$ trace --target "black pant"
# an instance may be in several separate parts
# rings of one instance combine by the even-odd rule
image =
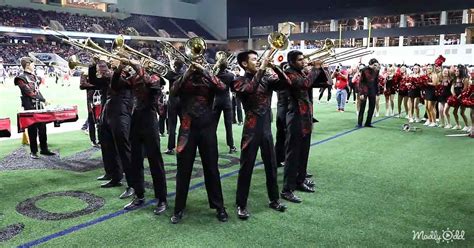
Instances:
[[[167,148],[170,150],[174,149],[176,145],[176,130],[178,114],[178,106],[174,105],[176,104],[168,104],[167,113],[167,118],[168,136],[168,144]]]
[[[232,96],[232,119],[233,123],[237,123],[237,120],[240,124],[241,123],[243,122],[242,105],[240,100],[238,97]],[[237,114],[237,119],[236,117]]]
[[[261,155],[264,165],[266,177],[267,193],[270,201],[274,201],[279,199],[277,179],[277,167],[273,141],[270,124],[271,119],[270,110],[262,116],[257,116],[256,128],[248,132],[244,126],[242,145],[246,146],[241,148],[240,167],[238,178],[236,198],[236,205],[246,208],[252,174],[258,150],[260,148]],[[252,137],[248,144],[244,142],[245,137],[248,137]]]
[[[320,88],[320,92],[318,100],[322,100],[321,99],[323,95],[325,90],[328,89],[327,101],[329,102],[331,98],[331,87],[323,87],[325,88]]]
[[[286,156],[284,174],[284,184],[283,191],[287,192],[295,190],[296,185],[303,183],[306,177],[311,138],[311,134],[303,135],[301,120],[302,117],[293,113],[287,113],[287,131],[285,147],[286,147]]]
[[[285,150],[286,128],[286,118],[287,106],[285,106],[277,105],[277,111],[276,126],[277,130],[276,131],[276,135],[275,150],[277,163],[281,163],[284,162],[285,158]]]
[[[216,127],[217,129],[222,111],[224,114],[224,121],[226,133],[226,138],[227,146],[232,147],[234,147],[233,133],[232,130],[232,110],[230,106],[215,105],[214,109],[213,109],[216,123]]]
[[[369,101],[369,105],[368,114],[365,124],[366,125],[371,125],[372,119],[374,113],[376,98],[376,96],[365,96],[364,100],[361,100],[360,103],[360,108],[358,118],[358,125],[361,126],[363,121],[366,104],[367,100]]]
[[[115,181],[120,181],[123,177],[122,168],[126,174],[131,167],[131,147],[129,139],[131,119],[131,115],[120,115],[118,116],[114,116],[108,120],[106,117],[105,122],[100,125],[101,129],[99,133],[101,142],[101,147],[105,173]]]
[[[95,113],[94,115],[93,111],[89,111],[88,114],[87,124],[88,124],[89,135],[91,142],[97,143],[96,134],[96,122]]]
[[[352,93],[353,97],[353,101],[356,101],[356,94],[355,87],[352,83],[352,86],[350,83],[348,87],[349,89],[347,97],[347,100],[349,100]]]
[[[215,209],[220,209],[224,207],[219,171],[218,168],[218,158],[217,139],[215,127],[214,125],[195,125],[191,124],[188,140],[182,151],[177,154],[177,167],[176,184],[175,213],[184,210],[186,203],[189,188],[193,165],[195,160],[197,147],[199,148],[200,158],[201,158],[204,175],[205,184],[210,208]],[[182,135],[180,129],[180,136]]]
[[[47,139],[46,128],[46,124],[44,123],[37,123],[28,127],[27,131],[28,131],[29,140],[30,148],[31,153],[35,154],[38,152],[38,148],[37,137],[39,136],[40,147],[41,151],[46,151],[48,150]]]
[[[164,113],[160,114],[159,117],[159,122],[158,120],[159,128],[159,132],[160,134],[164,134],[165,130],[166,130],[165,126],[167,122],[167,105],[165,105],[164,108]]]
[[[166,184],[166,178],[162,156],[160,150],[160,139],[157,115],[155,111],[149,110],[135,110],[135,111],[132,117],[131,134],[131,157],[132,167],[130,171],[130,179],[129,186],[134,188],[137,198],[143,198],[145,190],[144,183],[144,166],[143,162],[144,158],[143,153],[143,146],[146,152],[153,182],[155,198],[162,202],[166,202],[167,189]]]

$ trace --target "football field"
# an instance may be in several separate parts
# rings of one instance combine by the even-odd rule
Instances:
[[[404,132],[400,129],[407,119],[381,116],[375,119],[374,128],[354,129],[356,117],[354,104],[348,103],[345,114],[337,112],[335,102],[327,104],[315,104],[315,116],[320,122],[314,125],[308,169],[316,183],[316,193],[297,193],[304,201],[299,204],[285,202],[289,207],[285,214],[269,209],[263,167],[258,161],[253,176],[248,206],[251,216],[246,222],[236,218],[235,197],[240,153],[229,155],[225,140],[225,131],[222,119],[218,128],[219,164],[225,204],[230,217],[228,222],[222,223],[215,218],[215,212],[209,209],[200,161],[195,163],[187,206],[183,220],[177,225],[169,224],[174,204],[176,156],[163,155],[167,176],[169,208],[161,217],[153,214],[153,193],[149,172],[144,178],[149,182],[146,194],[148,205],[131,213],[121,209],[130,201],[117,198],[126,187],[102,189],[96,177],[103,174],[100,150],[90,146],[89,137],[79,130],[47,135],[50,149],[60,155],[31,161],[28,156],[29,148],[21,145],[20,139],[0,140],[0,247],[30,246],[53,247],[433,247],[440,245],[450,247],[474,247],[474,138],[447,136],[462,132],[437,128],[427,128],[420,124],[414,124],[422,129],[417,132]],[[51,83],[41,91],[54,104],[79,105],[81,122],[86,115],[85,92],[78,90],[77,82],[69,88]],[[12,121],[12,132],[16,132],[16,112],[19,108],[19,89],[12,86],[0,85],[0,117],[10,117]],[[242,126],[233,125],[235,141],[239,151]],[[279,187],[282,187],[283,169],[278,168]],[[161,142],[162,151],[166,150],[167,136]],[[65,123],[60,128],[73,124]]]

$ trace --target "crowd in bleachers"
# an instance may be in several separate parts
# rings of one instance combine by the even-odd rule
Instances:
[[[0,6],[0,25],[4,26],[25,27],[32,28],[41,26],[46,24],[43,23],[38,15],[38,12],[35,10],[23,8],[11,8],[3,6]]]
[[[5,26],[36,28],[43,26],[50,25],[51,21],[57,21],[63,26],[66,31],[89,32],[97,33],[118,34],[123,34],[127,27],[133,27],[143,36],[158,36],[155,30],[163,29],[169,34],[171,38],[186,38],[189,31],[193,32],[207,39],[214,39],[214,37],[210,34],[196,22],[192,20],[153,16],[137,15],[132,15],[124,20],[120,20],[112,17],[106,17],[90,16],[61,12],[36,10],[24,8],[16,8],[5,6],[0,6],[0,25]],[[104,29],[102,30],[94,25],[95,23]]]

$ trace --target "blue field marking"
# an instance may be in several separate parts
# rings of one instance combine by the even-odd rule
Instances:
[[[131,211],[120,210],[118,211],[104,215],[93,220],[77,225],[55,233],[46,236],[23,244],[17,247],[31,247],[39,245],[53,239],[61,237],[88,227],[122,215]],[[328,138],[316,142],[311,144],[312,146],[320,145],[335,139],[346,135],[363,128],[354,128],[349,130],[342,132]],[[224,174],[220,177],[221,180],[232,176],[238,174],[239,170],[236,170],[231,172]],[[204,180],[191,186],[189,190],[190,191],[197,189],[204,186]],[[156,203],[156,198],[147,202],[142,208],[150,205]],[[377,123],[391,118],[393,117],[385,117],[371,123]],[[175,196],[176,192],[172,192],[167,194],[167,198]],[[263,164],[262,162],[259,162],[254,166],[257,167]]]

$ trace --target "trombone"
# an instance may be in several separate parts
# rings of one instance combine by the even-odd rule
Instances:
[[[173,46],[170,42],[166,41],[158,40],[157,41],[162,51],[168,58],[170,62],[174,60],[179,60],[183,62],[185,64],[189,66],[191,64],[191,60],[184,54]]]
[[[323,47],[319,49],[308,54],[305,54],[304,57],[310,61],[319,60],[331,57],[332,55],[333,57],[335,53],[334,49],[334,45],[333,41],[329,39],[325,39]]]
[[[161,75],[165,75],[171,70],[168,65],[165,64],[153,58],[152,57],[141,52],[136,50],[125,44],[125,40],[123,36],[124,35],[120,35],[118,36],[117,36],[114,42],[114,49],[117,55],[118,54],[124,56],[127,54],[136,56],[140,58],[142,66],[148,69]]]
[[[323,59],[323,63],[325,63],[329,65],[334,64],[353,59],[362,57],[368,55],[372,54],[375,52],[372,50],[364,50],[368,48],[366,47],[357,47],[341,52],[342,53],[337,53],[330,57]]]
[[[82,43],[74,40],[68,36],[56,30],[52,30],[49,26],[44,27],[45,30],[51,30],[57,33],[62,36],[55,35],[54,33],[49,33],[63,42],[80,49],[87,50],[95,54],[102,55],[112,59],[121,60],[121,57],[113,54],[95,43],[89,38],[88,37],[84,43]],[[65,38],[62,37],[67,37]]]
[[[281,31],[276,31],[269,34],[267,38],[267,41],[269,45],[260,56],[257,61],[261,62],[263,58],[269,47],[271,47],[269,52],[267,56],[267,58],[273,58],[276,53],[280,50],[284,50],[288,47],[289,43],[289,36],[291,35],[291,31],[293,27],[296,27],[296,24],[292,22],[285,22],[281,28],[285,27],[289,25],[289,29],[287,34],[286,32],[286,34]]]
[[[332,40],[326,39],[324,43],[323,47],[315,51],[303,56],[312,62],[316,60],[320,60],[324,63],[329,65],[338,63],[352,59],[361,57],[367,55],[371,54],[375,51],[370,50],[364,51],[368,47],[358,47],[354,48],[338,53],[335,52],[334,48],[334,44]]]

